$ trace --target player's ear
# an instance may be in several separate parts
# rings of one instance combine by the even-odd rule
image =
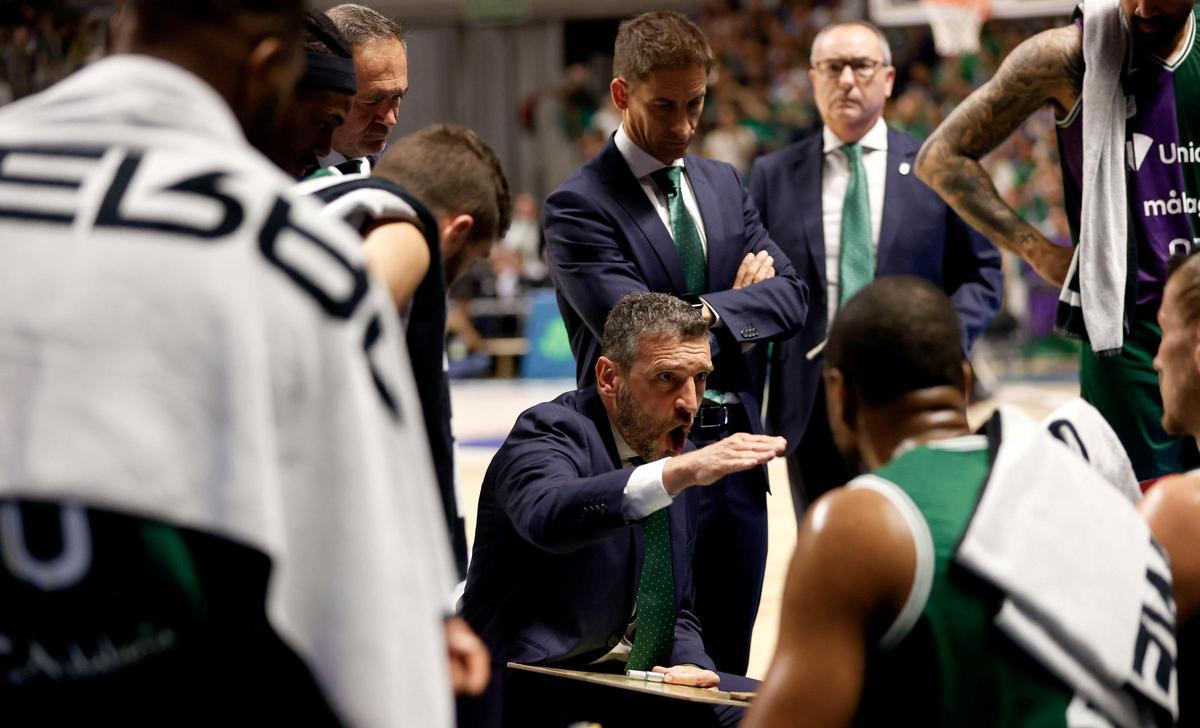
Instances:
[[[1193,327],[1192,361],[1195,368],[1195,373],[1200,374],[1200,322],[1197,322]]]
[[[826,367],[823,371],[823,375],[827,404],[827,412],[830,426],[832,431],[836,432],[838,427],[854,431],[857,405],[852,389],[848,387],[843,374],[839,369]]]
[[[603,393],[613,393],[617,371],[616,363],[607,357],[602,355],[598,359],[595,365],[595,379],[597,383],[597,388]]]

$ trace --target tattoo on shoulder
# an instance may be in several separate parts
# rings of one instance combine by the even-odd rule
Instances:
[[[978,159],[994,149],[1038,109],[1048,104],[1060,107],[1063,113],[1069,111],[1082,88],[1083,62],[1080,35],[1074,25],[1042,32],[1026,40],[1011,52],[993,78],[972,94],[955,110],[938,131],[951,148],[969,157]]]
[[[998,146],[1040,108],[1049,104],[1058,107],[1065,113],[1074,105],[1082,86],[1083,65],[1081,40],[1079,30],[1073,25],[1039,33],[1021,44],[1009,54],[994,77],[964,100],[934,132],[920,150],[917,160],[917,175],[938,192],[960,216],[998,245],[1026,256],[1043,241],[1039,233],[1004,202],[978,160]]]

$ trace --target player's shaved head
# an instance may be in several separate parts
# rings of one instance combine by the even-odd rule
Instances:
[[[293,39],[298,38],[304,23],[306,4],[301,0],[187,0],[180,2],[165,2],[161,0],[125,0],[124,9],[135,13],[139,21],[141,37],[146,43],[169,43],[199,26],[212,26],[233,29],[249,24],[268,23],[277,34]]]
[[[825,367],[841,371],[848,386],[855,390],[864,403],[875,406],[884,405],[911,391],[943,385],[963,389],[964,379],[960,321],[945,293],[927,281],[909,276],[890,276],[875,280],[857,294],[836,314],[825,351]]]
[[[223,97],[239,121],[249,141],[261,150],[269,151],[302,70],[301,38],[306,8],[304,0],[188,0],[174,3],[161,0],[124,0],[111,23],[111,49],[115,54],[132,53],[156,57],[185,69],[205,81]]]

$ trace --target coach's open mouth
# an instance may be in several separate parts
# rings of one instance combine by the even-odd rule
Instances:
[[[681,453],[686,445],[687,437],[690,427],[689,425],[681,425],[669,431],[668,435],[672,452],[676,454]]]

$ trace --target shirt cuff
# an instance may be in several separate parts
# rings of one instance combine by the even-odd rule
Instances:
[[[630,476],[623,490],[622,515],[627,522],[634,522],[645,518],[656,511],[668,506],[673,502],[673,498],[666,491],[662,481],[663,470],[668,458],[662,458],[656,461],[636,467]]]
[[[710,328],[718,328],[721,324],[721,318],[717,310],[706,302],[703,297],[699,297],[699,299],[712,313],[714,319],[712,325],[711,323]]]

